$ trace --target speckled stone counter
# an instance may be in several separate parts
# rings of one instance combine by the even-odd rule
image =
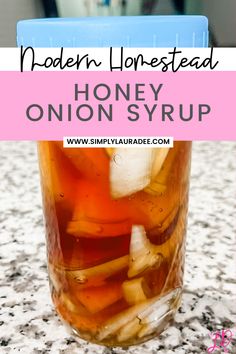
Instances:
[[[228,349],[230,353],[236,353],[236,249],[235,245],[236,183],[236,142],[199,142],[194,144],[190,204],[185,280],[185,287],[182,305],[176,317],[176,323],[165,331],[159,339],[152,340],[145,344],[127,349],[110,349],[89,344],[72,336],[54,312],[49,292],[46,263],[46,254],[36,153],[36,145],[31,142],[0,142],[0,302],[0,353],[14,353],[35,354],[39,353],[78,354],[86,353],[91,354],[134,354],[176,353],[180,354],[191,353],[206,353],[208,346],[213,344],[209,334],[213,331],[231,328],[234,339]]]

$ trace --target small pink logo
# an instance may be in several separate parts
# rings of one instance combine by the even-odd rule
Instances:
[[[232,340],[233,336],[233,334],[231,330],[228,329],[224,330],[225,329],[210,333],[209,334],[209,335],[213,342],[213,345],[211,346],[207,349],[208,353],[214,353],[216,349],[217,350],[224,350],[224,353],[228,353],[229,351],[227,348],[230,344]]]

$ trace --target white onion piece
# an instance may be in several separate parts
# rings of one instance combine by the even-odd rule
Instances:
[[[142,320],[142,324],[144,325],[149,323],[158,322],[168,311],[169,313],[170,308],[170,304],[166,303],[165,303],[160,306],[152,310],[152,312]]]
[[[177,304],[180,298],[181,290],[182,289],[178,288],[170,292],[165,296],[160,299],[164,300],[161,305],[161,300],[160,302],[160,306],[156,307],[156,309],[154,308],[151,313],[146,313],[146,317],[143,318],[141,324],[142,322],[143,326],[138,335],[139,338],[143,338],[145,336],[152,334],[153,331],[158,328],[159,325],[164,321],[166,317],[171,315],[174,314],[174,313],[177,308],[176,304]],[[169,301],[172,300],[171,302]]]
[[[152,168],[151,177],[152,181],[157,176],[160,171],[165,160],[168,154],[169,150],[169,148],[157,148],[154,150],[155,156]]]
[[[139,328],[137,325],[137,320],[142,325],[142,320],[146,317],[157,307],[159,307],[166,303],[170,302],[170,300],[175,299],[176,295],[178,292],[175,290],[160,298],[160,295],[147,300],[137,305],[135,305],[124,311],[116,315],[109,320],[103,325],[98,333],[97,338],[100,341],[110,336],[116,334],[120,330],[121,330],[118,335],[120,339],[126,330],[126,329],[132,328],[133,324],[138,332]],[[131,324],[128,324],[133,321],[135,321]]]
[[[155,181],[151,182],[145,189],[145,193],[146,191],[147,193],[155,196],[159,196],[163,195],[166,191],[167,187],[166,185],[159,183]]]
[[[185,226],[185,211],[180,211],[178,220],[174,230],[171,236],[167,241],[160,245],[155,245],[150,242],[146,235],[144,227],[140,225],[134,225],[132,228],[130,246],[130,253],[129,264],[128,277],[132,278],[150,267],[159,267],[162,261],[167,258],[171,257],[175,258],[177,254],[176,250],[179,246],[181,236]],[[168,276],[172,275],[170,272]]]
[[[113,237],[120,236],[122,231],[123,234],[128,234],[130,231],[129,220],[126,218],[112,222],[108,222],[107,220],[99,220],[92,218],[88,217],[80,218],[79,216],[78,220],[73,220],[68,222],[66,232],[76,237],[83,237],[92,238],[101,237],[101,227],[102,229],[102,237]],[[76,212],[75,215],[76,218]]]
[[[131,238],[130,245],[130,256],[129,263],[128,278],[136,277],[135,276],[152,267],[159,267],[161,263],[163,258],[159,251],[160,247],[152,244],[147,237],[144,227],[140,225],[134,225],[132,228]]]
[[[129,256],[128,255],[121,257],[102,264],[89,268],[78,270],[66,270],[66,274],[79,283],[79,284],[84,285],[84,284],[87,286],[94,285],[94,279],[96,280],[97,279],[99,283],[100,281],[105,279],[128,267],[129,260]],[[101,285],[100,282],[99,285]]]
[[[154,298],[153,298],[139,304],[131,307],[116,315],[110,319],[103,325],[98,333],[97,339],[100,341],[115,333],[129,322],[136,318],[143,311],[158,300],[159,296]]]
[[[139,319],[137,318],[135,318],[135,319],[127,323],[119,332],[117,336],[117,338],[118,342],[122,342],[126,341],[131,338],[135,337],[137,334],[142,328],[142,326]]]
[[[178,289],[168,293],[168,294],[163,297],[160,297],[158,302],[156,302],[141,313],[131,321],[126,324],[119,332],[117,338],[119,342],[121,342],[133,337],[138,334],[140,338],[151,333],[154,329],[158,327],[158,323],[161,323],[165,316],[170,315],[170,309],[172,302],[170,304],[170,299],[175,303],[176,296],[179,296],[179,291]]]
[[[134,305],[141,302],[146,300],[147,298],[146,294],[145,293],[145,286],[147,289],[147,284],[146,286],[144,282],[145,282],[144,278],[138,278],[133,280],[125,281],[123,282],[122,287],[124,298],[128,304],[133,305]]]
[[[164,310],[164,305],[163,307],[163,312],[164,312],[163,316],[157,318],[150,322],[149,323],[147,318],[147,321],[148,323],[144,325],[140,331],[139,330],[138,337],[140,338],[144,338],[142,337],[147,336],[153,333],[153,331],[157,329],[162,322],[166,317],[172,315],[170,314],[174,313],[174,310],[169,310],[169,311],[165,309],[166,311],[165,313]]]
[[[178,288],[171,291],[166,294],[161,296],[159,295],[155,298],[158,300],[153,303],[149,305],[151,306],[141,312],[138,317],[142,324],[145,322],[143,322],[148,316],[152,316],[152,312],[153,313],[155,318],[155,313],[158,313],[159,309],[165,305],[168,305],[170,308],[170,304],[175,303],[176,298],[179,297],[180,291],[180,289]],[[162,312],[161,309],[160,312]]]
[[[154,158],[154,149],[150,148],[116,148],[111,159],[110,166],[110,180],[111,196],[114,198],[120,198],[131,195],[137,192],[142,190],[150,183],[151,179],[151,175]]]
[[[146,192],[153,195],[160,195],[166,191],[167,185],[167,181],[179,150],[179,146],[178,141],[175,145],[174,149],[171,149],[163,148],[163,150],[167,150],[160,153],[160,158],[157,151],[159,149],[156,149],[157,156],[156,161],[156,165],[154,161],[153,168],[151,178],[151,183],[145,188],[145,192]]]

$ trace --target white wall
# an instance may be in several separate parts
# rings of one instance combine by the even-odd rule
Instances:
[[[186,0],[186,7],[187,13],[203,14],[207,16],[210,21],[210,25],[216,38],[217,42],[220,46],[236,46],[236,0]]]
[[[236,0],[208,0],[203,2],[203,12],[209,17],[212,29],[215,34],[217,40],[220,45],[236,45]]]
[[[40,0],[0,0],[0,47],[16,47],[16,23],[18,20],[39,17],[43,14]]]

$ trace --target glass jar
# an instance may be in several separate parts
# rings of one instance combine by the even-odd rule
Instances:
[[[191,151],[191,142],[176,141],[173,148],[64,148],[61,141],[38,142],[44,211],[46,226],[48,258],[48,266],[52,297],[56,310],[79,336],[92,342],[112,346],[122,346],[131,345],[146,341],[161,332],[172,320],[180,304],[183,284],[183,276]],[[202,17],[151,17],[102,18],[41,20],[21,21],[18,26],[18,44],[41,46],[70,46],[72,33],[79,47],[98,47],[102,42],[104,46],[126,46],[129,37],[129,44],[134,47],[158,46],[167,47],[207,46],[207,20]]]

